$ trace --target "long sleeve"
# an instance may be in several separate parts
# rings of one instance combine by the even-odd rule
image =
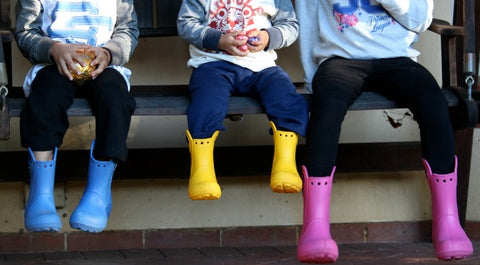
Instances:
[[[212,0],[183,0],[177,19],[177,28],[179,36],[188,43],[191,57],[187,63],[189,67],[195,68],[204,63],[222,60],[244,67],[256,72],[276,65],[277,54],[275,50],[291,45],[298,37],[298,24],[293,6],[290,0],[234,1]],[[218,47],[222,34],[236,30],[246,32],[253,30],[266,30],[270,37],[267,49],[249,53],[245,56],[235,56],[222,51]]]
[[[306,91],[311,92],[311,83],[314,75],[318,67],[318,63],[313,55],[313,49],[316,44],[320,43],[318,17],[318,1],[300,0],[295,0],[295,7],[300,28],[299,42],[301,62],[303,66],[305,75],[304,74],[305,87]]]
[[[117,19],[111,39],[102,46],[106,48],[112,53],[111,65],[122,65],[128,62],[130,57],[132,54],[138,43],[138,39],[139,33],[137,17],[134,9],[133,0],[117,0]]]
[[[200,0],[183,0],[182,3],[181,8],[178,15],[177,24],[178,35],[189,43],[201,49],[218,50],[218,45],[222,32],[207,26],[205,22],[207,19],[206,8],[206,1]]]
[[[40,1],[22,0],[17,0],[16,7],[17,18],[15,28],[15,36],[18,47],[22,53],[32,64],[51,63],[49,53],[50,47],[56,42],[44,34],[41,28],[42,26],[42,6]]]
[[[290,0],[276,0],[275,4],[278,10],[277,14],[272,18],[272,27],[266,29],[270,36],[270,42],[269,49],[277,49],[289,46],[295,42],[298,37],[299,31],[299,27],[295,13],[292,4]]]
[[[17,20],[15,28],[15,35],[18,47],[24,56],[33,64],[43,64],[52,63],[49,53],[51,46],[60,38],[53,38],[50,33],[49,24],[44,21],[47,12],[41,1],[18,0],[16,6]],[[102,43],[94,44],[107,48],[112,54],[111,65],[124,65],[129,59],[138,42],[138,37],[139,33],[136,14],[134,9],[133,0],[116,0],[115,26],[102,36],[107,40]],[[44,3],[51,7],[55,7],[56,1]],[[98,36],[92,36],[89,31],[89,35],[84,35],[96,41]]]
[[[325,0],[320,1],[296,0],[297,18],[300,24],[300,54],[305,73],[306,90],[310,92],[309,85],[319,65],[329,58],[336,57],[365,60],[404,57],[408,57],[415,60],[419,53],[412,45],[417,41],[419,32],[426,30],[431,23],[433,4],[432,0],[387,0],[365,1]]]
[[[432,21],[433,17],[433,0],[377,0],[377,2],[383,6],[389,13],[393,18],[409,30],[420,33],[428,29]]]

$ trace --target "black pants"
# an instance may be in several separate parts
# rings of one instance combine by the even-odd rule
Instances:
[[[21,113],[20,120],[21,143],[23,147],[30,148],[34,151],[44,151],[51,150],[61,145],[66,131],[69,125],[67,110],[72,104],[74,97],[84,97],[88,99],[93,113],[96,119],[96,139],[94,153],[94,157],[108,157],[116,160],[125,161],[127,157],[127,151],[126,140],[131,120],[131,116],[135,108],[136,103],[132,95],[128,92],[127,85],[123,77],[116,70],[109,68],[105,69],[97,78],[81,86],[75,85],[59,73],[56,66],[47,66],[39,71],[32,84],[30,94],[26,99],[26,103]]]
[[[310,176],[326,176],[330,174],[336,161],[341,126],[348,108],[365,88],[371,89],[408,106],[419,126],[423,158],[427,160],[431,166],[434,173],[443,174],[452,172],[454,165],[454,138],[446,100],[435,79],[424,67],[408,58],[400,58],[369,60],[351,60],[340,58],[331,58],[320,65],[312,81],[313,96],[311,116],[307,131],[307,152],[308,160],[307,165]]]

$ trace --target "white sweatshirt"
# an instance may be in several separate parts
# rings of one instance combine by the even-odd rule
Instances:
[[[291,0],[250,0],[246,1],[204,0],[183,0],[178,16],[177,25],[179,36],[191,44],[189,48],[191,57],[187,63],[189,67],[195,68],[204,63],[223,60],[257,72],[276,65],[277,54],[275,50],[289,46],[298,38],[298,25]],[[270,36],[269,45],[266,50],[248,54],[247,56],[233,56],[217,49],[222,34],[231,30],[241,30],[246,32],[252,29],[266,30]]]
[[[296,0],[296,10],[300,28],[300,54],[305,73],[306,90],[310,92],[310,83],[319,65],[328,58],[336,56],[351,59],[374,59],[404,57],[409,57],[415,60],[419,53],[412,47],[418,37],[418,33],[425,31],[429,26],[432,20],[433,10],[433,0]]]
[[[17,16],[16,25],[16,42],[22,53],[33,65],[26,75],[23,86],[25,97],[29,96],[31,84],[39,70],[46,66],[54,63],[49,54],[50,47],[57,41],[65,43],[82,43],[107,48],[112,55],[111,67],[118,71],[124,78],[129,89],[130,87],[129,79],[132,71],[122,65],[128,62],[138,42],[138,32],[137,19],[132,0],[38,0],[34,1],[26,0],[17,0],[16,5]]]

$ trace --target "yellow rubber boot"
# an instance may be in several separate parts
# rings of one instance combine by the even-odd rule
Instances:
[[[282,193],[294,193],[299,192],[302,188],[302,181],[297,170],[295,157],[298,140],[298,136],[295,132],[283,131],[277,130],[273,122],[270,122],[273,132],[274,146],[274,153],[270,184],[272,191]]]
[[[211,138],[199,139],[193,139],[188,130],[186,132],[189,144],[189,148],[191,159],[191,164],[189,184],[188,191],[190,199],[195,200],[210,200],[219,199],[221,196],[221,190],[219,184],[217,183],[213,159],[213,155],[214,143],[220,131],[216,131]]]

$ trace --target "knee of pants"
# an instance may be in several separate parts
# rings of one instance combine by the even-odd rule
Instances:
[[[132,95],[125,89],[121,87],[107,86],[103,86],[105,87],[97,88],[92,99],[92,107],[96,109],[103,108],[121,110],[123,109],[133,113],[136,105],[135,101]]]
[[[223,122],[226,116],[226,110],[221,109],[217,108],[198,108],[190,106],[187,111],[188,119],[188,126],[189,130],[193,137],[198,139],[211,137],[214,132],[218,130],[223,132],[226,128],[223,126]]]

